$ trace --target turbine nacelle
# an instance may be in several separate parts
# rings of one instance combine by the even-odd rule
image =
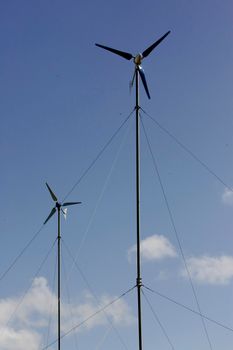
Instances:
[[[127,60],[131,60],[132,58],[136,66],[135,71],[139,72],[144,88],[149,99],[150,99],[149,89],[148,88],[144,72],[142,67],[141,66],[142,60],[150,54],[165,38],[170,32],[171,31],[168,31],[161,37],[155,42],[151,45],[145,50],[144,49],[143,53],[139,53],[135,56],[134,56],[130,53],[122,51],[96,43],[95,45],[106,50],[118,55],[126,59]],[[133,79],[131,85],[133,84],[135,75],[134,73]]]
[[[134,57],[134,61],[135,65],[139,66],[140,65],[141,65],[143,59],[143,55],[140,53],[138,54]]]

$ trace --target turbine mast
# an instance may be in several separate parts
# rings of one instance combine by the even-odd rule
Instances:
[[[136,104],[135,108],[136,114],[136,218],[137,240],[137,277],[136,282],[137,290],[138,312],[138,326],[139,346],[139,350],[142,350],[142,326],[141,303],[141,289],[142,285],[141,270],[140,244],[140,116],[139,112],[140,108],[139,103],[139,70],[137,65],[135,66],[136,84]]]
[[[58,216],[58,229],[57,244],[58,252],[57,250],[58,258],[58,301],[57,299],[58,305],[58,346],[58,350],[60,350],[60,346],[61,324],[61,283],[61,241],[61,232],[60,228],[61,224],[60,216],[61,212],[61,206],[58,202],[57,204]]]

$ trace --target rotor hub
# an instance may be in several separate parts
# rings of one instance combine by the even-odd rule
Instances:
[[[143,57],[144,56],[140,53],[134,57],[134,62],[136,65],[140,65],[142,61]]]
[[[61,203],[57,202],[56,203],[56,208],[59,210],[61,207],[62,206]]]

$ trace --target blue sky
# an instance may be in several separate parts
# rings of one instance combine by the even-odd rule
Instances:
[[[233,186],[233,127],[232,116],[233,48],[232,1],[148,1],[141,2],[125,1],[33,1],[20,0],[0,2],[0,25],[1,163],[1,199],[0,271],[1,275],[41,227],[53,204],[45,185],[46,180],[62,200],[72,188],[113,134],[134,108],[134,92],[129,93],[129,82],[133,74],[133,64],[96,47],[95,42],[137,54],[170,29],[171,33],[165,40],[143,63],[151,95],[151,101],[141,90],[141,105],[146,112],[185,145],[229,186]],[[202,311],[205,315],[233,328],[232,284],[233,280],[233,200],[232,193],[165,133],[148,117],[142,113],[144,125],[154,154]],[[69,210],[67,220],[62,222],[63,238],[73,257],[78,256],[78,264],[102,306],[135,285],[136,274],[134,261],[135,227],[135,196],[134,117],[132,116],[89,172],[68,196],[67,200],[81,200],[83,205]],[[1,350],[25,349],[25,343],[30,344],[30,349],[42,350],[46,343],[47,327],[51,313],[51,328],[48,343],[56,337],[54,326],[55,318],[54,302],[56,290],[53,286],[56,252],[53,248],[47,260],[37,275],[36,272],[56,238],[56,222],[55,217],[45,226],[36,239],[1,281],[0,298]],[[183,263],[145,137],[142,130],[141,152],[142,230],[143,249],[142,270],[144,284],[196,310],[196,305],[189,282],[183,271]],[[136,292],[132,291],[114,308],[108,309],[108,315],[123,340],[124,346],[103,315],[78,331],[75,336],[67,336],[62,343],[63,349],[91,348],[104,349],[137,348],[136,327]],[[175,349],[205,350],[209,347],[200,318],[157,296],[146,292]],[[64,266],[62,280],[69,279],[69,292],[64,285],[62,292],[64,332],[98,309],[94,298],[72,261],[64,244],[63,253]],[[171,348],[143,298],[143,331],[145,348]],[[206,325],[213,349],[232,349],[233,333],[206,321]],[[31,287],[20,305],[20,300],[30,284]]]

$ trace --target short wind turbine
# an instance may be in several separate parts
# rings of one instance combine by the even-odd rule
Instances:
[[[58,232],[57,236],[58,262],[58,323],[57,327],[58,331],[58,350],[60,350],[61,320],[61,269],[61,247],[60,243],[61,239],[61,229],[60,231],[61,223],[60,216],[61,210],[64,215],[66,218],[66,211],[65,207],[74,205],[81,204],[81,202],[68,202],[62,203],[58,202],[58,200],[56,196],[48,184],[46,182],[46,185],[52,198],[55,203],[55,205],[52,209],[50,213],[44,223],[44,226],[56,212],[57,210],[58,216]]]
[[[141,274],[140,239],[140,117],[139,112],[140,108],[139,101],[139,75],[141,79],[148,98],[150,99],[150,95],[144,71],[141,65],[143,59],[147,57],[167,36],[171,32],[168,31],[150,46],[141,53],[138,53],[135,57],[130,53],[122,51],[99,44],[94,44],[97,46],[120,56],[128,60],[133,59],[135,66],[134,74],[131,84],[132,87],[136,79],[136,103],[135,107],[136,115],[136,216],[137,238],[137,275],[136,282],[137,290],[138,312],[138,330],[139,346],[139,350],[142,350],[142,327],[141,304],[141,293],[142,281]]]

